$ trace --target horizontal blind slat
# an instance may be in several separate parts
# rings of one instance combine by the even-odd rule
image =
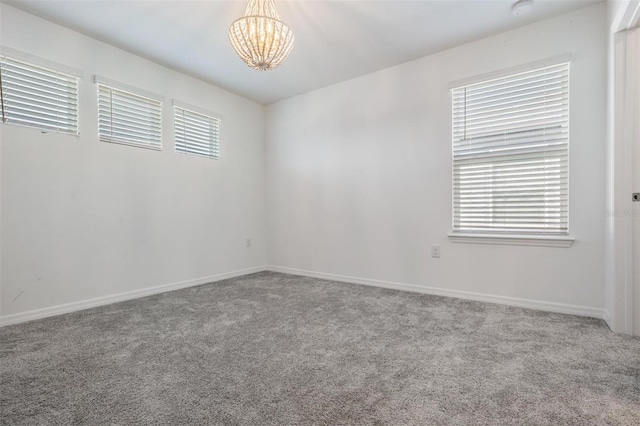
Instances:
[[[546,104],[535,108],[527,109],[521,108],[511,112],[505,113],[484,114],[476,117],[472,117],[466,116],[464,123],[460,127],[468,132],[471,130],[477,130],[485,128],[490,128],[506,124],[512,124],[520,122],[528,122],[538,120],[546,120],[548,117],[557,116],[561,117],[568,114],[568,104],[556,103],[558,104]]]
[[[34,124],[45,123],[65,128],[73,128],[77,126],[77,119],[61,119],[56,116],[47,116],[41,113],[31,113],[18,110],[14,108],[12,111],[8,111],[5,115],[5,119],[8,121],[18,119],[25,123],[30,122]]]
[[[210,127],[207,131],[203,128],[187,127],[185,126],[189,126],[188,122],[183,124],[178,124],[184,128],[183,133],[191,137],[195,138],[210,139],[212,134],[217,136],[218,132],[217,128]]]
[[[453,116],[457,118],[463,118],[472,119],[478,116],[483,116],[488,113],[497,114],[502,114],[517,110],[523,110],[536,109],[547,104],[549,105],[566,104],[569,98],[564,94],[560,94],[552,96],[546,95],[533,97],[529,96],[522,99],[501,100],[501,101],[489,104],[483,107],[470,108],[467,104],[462,104],[458,107],[454,107],[453,112]]]
[[[526,79],[517,80],[513,80],[508,77],[505,78],[505,82],[491,87],[480,87],[476,88],[476,84],[459,88],[453,89],[453,100],[459,100],[465,96],[468,99],[474,99],[498,97],[508,97],[515,92],[536,92],[542,87],[556,87],[568,84],[568,74],[564,72],[553,72]]]
[[[14,108],[33,113],[58,117],[66,115],[69,116],[77,116],[77,107],[66,104],[62,104],[58,105],[49,103],[40,103],[31,101],[27,99],[13,99],[6,102]]]
[[[76,87],[77,78],[73,77],[67,78],[60,78],[56,72],[52,70],[47,73],[43,71],[43,72],[34,73],[25,68],[16,69],[8,66],[2,66],[1,69],[3,74],[7,79],[19,84],[37,85],[44,88],[49,87],[57,87],[64,89],[70,90]]]
[[[482,81],[467,85],[467,87],[476,87],[480,88],[485,87],[489,87],[504,84],[506,79],[510,81],[516,82],[520,80],[529,78],[532,76],[536,76],[540,74],[540,70],[544,69],[548,74],[560,70],[567,71],[567,63],[557,63],[559,64],[550,65],[540,68],[532,69],[505,76],[497,77]]]
[[[455,94],[453,99],[454,105],[465,105],[473,107],[496,101],[501,101],[517,98],[530,99],[532,95],[540,96],[540,95],[556,93],[567,87],[569,83],[568,78],[564,78],[552,81],[538,81],[530,84],[515,86],[505,90],[501,89],[486,93],[475,93],[469,90]]]

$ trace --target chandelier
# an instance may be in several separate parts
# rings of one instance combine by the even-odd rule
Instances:
[[[233,22],[229,30],[229,38],[233,47],[242,60],[250,67],[261,71],[274,69],[283,62],[293,47],[294,37],[292,30],[280,20],[279,15],[273,0],[249,0],[244,16]]]

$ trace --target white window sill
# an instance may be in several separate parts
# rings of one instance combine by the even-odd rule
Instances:
[[[525,246],[539,246],[546,247],[569,248],[576,239],[570,236],[526,235],[512,235],[490,234],[456,233],[449,233],[449,240],[454,243],[481,244],[516,245]]]

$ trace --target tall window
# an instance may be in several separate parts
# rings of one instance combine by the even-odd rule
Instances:
[[[202,111],[195,111],[179,104],[174,103],[174,114],[175,148],[177,153],[196,155],[215,159],[219,158],[219,141],[221,117],[215,114]]]
[[[1,93],[0,102],[3,122],[37,128],[43,130],[78,135],[78,77],[0,55],[0,77]]]
[[[569,63],[563,63],[452,89],[453,114],[453,233],[568,235]]]
[[[101,83],[100,79],[96,79],[98,86],[98,133],[101,141],[136,146],[151,149],[160,150],[162,145],[161,135],[162,121],[162,101],[133,91],[135,90],[116,88],[109,84]]]

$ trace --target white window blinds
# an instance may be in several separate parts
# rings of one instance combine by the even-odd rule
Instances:
[[[99,137],[101,141],[137,146],[157,150],[161,150],[162,106],[162,101],[99,83],[98,88],[98,127]]]
[[[569,62],[452,89],[453,111],[453,232],[463,233],[552,234],[568,234],[568,158],[569,130]]]
[[[175,144],[177,153],[191,154],[215,159],[219,158],[219,139],[221,118],[190,110],[178,105],[174,105]]]
[[[44,130],[78,135],[78,77],[3,56],[0,56],[0,73],[2,121],[8,123],[38,128]]]

